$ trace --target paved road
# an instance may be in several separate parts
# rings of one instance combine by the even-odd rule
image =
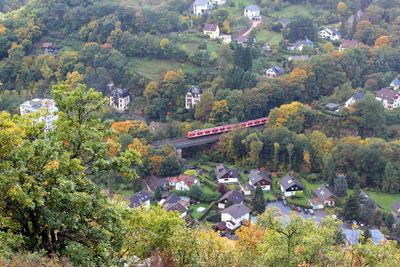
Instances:
[[[275,201],[277,202],[272,202],[268,203],[267,208],[270,207],[277,207],[284,215],[289,216],[290,216],[291,212],[295,212],[296,214],[301,216],[306,219],[312,218],[313,219],[318,223],[322,220],[321,219],[327,216],[325,212],[321,210],[314,210],[314,215],[307,214],[302,211],[301,212],[293,211],[292,210],[289,206],[284,206],[281,201]]]

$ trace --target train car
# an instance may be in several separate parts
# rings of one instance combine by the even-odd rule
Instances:
[[[256,120],[251,120],[235,124],[231,124],[219,126],[211,128],[195,130],[187,133],[187,138],[191,139],[192,138],[200,137],[210,135],[222,133],[231,131],[232,129],[240,127],[243,128],[252,127],[264,124],[268,121],[268,117],[263,117],[265,118],[254,119]]]

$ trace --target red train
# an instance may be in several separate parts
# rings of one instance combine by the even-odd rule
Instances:
[[[264,124],[268,121],[268,117],[258,118],[260,119],[251,120],[235,124],[224,125],[211,128],[196,130],[187,133],[187,138],[193,138],[210,135],[227,132],[230,131],[235,128],[244,128],[251,127]]]

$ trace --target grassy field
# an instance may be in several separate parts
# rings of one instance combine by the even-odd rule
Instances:
[[[272,32],[274,31],[269,31],[265,29],[260,29],[256,34],[256,39],[258,43],[262,43],[269,42],[270,45],[278,45],[279,43],[283,38],[282,33]]]
[[[386,212],[391,212],[391,207],[395,202],[400,201],[400,193],[396,194],[385,193],[379,192],[375,192],[364,190],[382,209]]]
[[[268,13],[268,15],[275,17],[279,17],[280,18],[284,17],[285,18],[289,18],[289,19],[294,17],[300,15],[311,17],[311,8],[305,5],[289,5],[287,6],[281,10]]]
[[[198,212],[197,209],[200,207],[207,208],[209,205],[209,203],[198,203],[200,204],[195,204],[190,207],[190,209],[192,213],[193,218],[197,220],[200,218],[203,213]]]
[[[166,60],[162,60],[146,58],[131,58],[129,63],[133,63],[136,66],[135,69],[136,72],[146,78],[152,80],[159,79],[162,75],[164,73],[169,70],[175,69],[175,70],[180,68],[186,72],[191,73],[201,70],[201,68],[194,65],[186,63],[186,64]]]

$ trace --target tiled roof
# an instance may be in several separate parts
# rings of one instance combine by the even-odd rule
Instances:
[[[242,204],[235,204],[227,208],[220,212],[223,213],[227,213],[232,216],[232,217],[236,219],[241,217],[249,213],[250,211],[250,210],[246,205]]]

